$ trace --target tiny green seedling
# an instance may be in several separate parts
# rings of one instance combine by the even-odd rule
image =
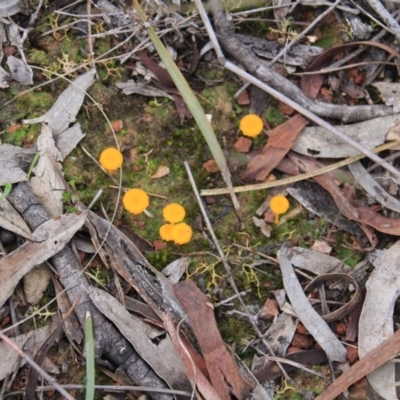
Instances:
[[[40,156],[39,152],[37,152],[34,157],[30,165],[27,175],[27,179],[30,179],[31,174],[38,161],[40,157]]]
[[[12,188],[12,185],[9,183],[5,183],[4,186],[4,190],[3,194],[0,195],[0,201],[6,198],[10,192]]]

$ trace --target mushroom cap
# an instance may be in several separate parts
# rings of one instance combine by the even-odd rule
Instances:
[[[187,224],[182,222],[177,224],[172,228],[172,235],[173,239],[176,244],[184,244],[188,243],[191,239],[192,235],[192,228]]]
[[[163,210],[163,216],[166,221],[172,223],[177,223],[181,222],[184,218],[186,214],[184,207],[177,203],[171,203],[167,205],[166,205]]]
[[[247,115],[241,119],[240,124],[240,129],[245,136],[254,137],[258,136],[262,131],[264,126],[262,120],[258,115],[254,114],[249,114]]]
[[[172,230],[174,228],[175,224],[165,224],[160,227],[159,232],[161,238],[166,241],[173,241]]]
[[[143,212],[149,205],[149,197],[147,193],[141,189],[136,188],[128,190],[123,197],[123,202],[124,208],[132,214],[137,215]]]
[[[118,149],[111,147],[103,150],[101,154],[100,153],[99,162],[102,167],[108,171],[114,171],[120,168],[123,162],[123,155]]]
[[[279,195],[272,197],[271,201],[270,202],[270,208],[274,214],[280,214],[284,213],[289,209],[289,205],[290,205],[288,200],[285,196]]]

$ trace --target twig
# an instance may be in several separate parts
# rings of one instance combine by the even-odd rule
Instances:
[[[44,371],[41,367],[26,354],[7,336],[0,330],[0,338],[10,347],[21,357],[46,380],[53,385],[56,390],[68,400],[75,400],[63,387],[59,385],[55,379]]]
[[[94,388],[98,390],[113,391],[119,392],[120,391],[136,391],[153,393],[157,393],[174,394],[180,396],[185,396],[190,397],[191,393],[184,391],[175,390],[171,389],[162,389],[154,388],[139,386],[126,386],[120,385],[122,386],[114,385],[116,386],[108,385],[95,385]],[[58,385],[61,387],[67,389],[76,390],[85,389],[86,385],[76,384],[67,384],[63,385]],[[36,390],[41,392],[51,390],[55,388],[52,386],[38,386]]]

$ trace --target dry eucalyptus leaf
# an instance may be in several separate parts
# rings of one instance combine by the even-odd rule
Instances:
[[[2,0],[0,3],[0,17],[8,17],[13,15],[19,12],[20,10],[20,0]]]
[[[0,186],[3,186],[6,182],[11,184],[27,180],[25,169],[26,171],[28,169],[31,162],[36,151],[34,148],[27,149],[15,146],[8,144],[2,144],[0,147]]]
[[[161,272],[164,275],[174,284],[178,282],[186,271],[190,263],[191,259],[190,257],[182,257],[167,265]]]
[[[9,202],[6,198],[0,201],[0,227],[1,227],[10,231],[27,239],[31,239],[31,233],[29,228],[26,223],[20,215]]]
[[[61,154],[61,162],[68,156],[71,151],[75,149],[77,145],[86,135],[82,132],[80,123],[76,123],[71,127],[61,133],[53,135],[57,148]]]
[[[7,64],[9,68],[12,79],[24,85],[33,85],[33,72],[30,66],[29,66],[23,61],[14,57],[15,56],[9,56],[7,59]]]
[[[94,82],[95,78],[96,70],[93,69],[78,77],[70,84],[68,88],[61,93],[56,102],[47,113],[37,118],[25,120],[21,121],[25,124],[31,124],[45,122],[55,134],[61,133],[69,127],[69,124],[75,122],[76,116],[80,109],[87,91]]]
[[[76,232],[84,223],[88,214],[85,211],[80,214],[67,214],[63,215],[57,219],[50,219],[38,227],[32,234],[31,238],[32,242],[27,242],[17,249],[0,259],[0,280],[3,290],[0,291],[0,307],[4,303],[13,292],[20,279],[35,266],[45,261],[62,250]]]
[[[46,211],[53,217],[63,213],[63,204],[61,200],[65,185],[61,170],[61,162],[62,156],[58,149],[56,148],[51,129],[46,124],[42,124],[42,130],[37,142],[37,147],[40,157],[34,169],[35,176],[30,179],[30,184],[32,191],[40,200]]]
[[[291,257],[291,262],[295,267],[300,268],[313,273],[317,276],[329,273],[338,272],[343,272],[350,273],[353,269],[347,265],[342,261],[336,258],[320,252],[299,247],[293,247],[290,249]]]
[[[318,126],[304,128],[291,149],[298,153],[314,157],[329,158],[341,158],[354,156],[360,154],[357,150],[347,144],[327,130]],[[380,145],[386,141],[386,135],[391,128],[400,123],[400,116],[400,114],[375,118],[370,120],[348,125],[338,126],[345,134],[356,141],[364,147],[368,149],[372,149]],[[390,140],[400,140],[400,134],[395,138]]]
[[[330,254],[331,250],[332,252],[332,247],[326,242],[324,241],[316,240],[313,244],[311,248],[311,250],[326,254]]]
[[[30,333],[20,335],[14,338],[10,338],[14,343],[28,355],[32,357],[51,333],[51,326],[49,325],[34,331],[28,332]],[[12,374],[15,367],[23,367],[27,362],[22,358],[9,346],[5,343],[0,343],[0,352],[1,356],[0,361],[0,381]]]
[[[260,219],[256,217],[253,217],[253,221],[255,225],[255,226],[259,227],[263,235],[269,238],[271,234],[272,229],[271,225],[267,224],[263,219]]]
[[[393,111],[397,113],[400,112],[400,83],[396,82],[377,82],[372,84],[374,86],[378,89],[381,95],[382,100],[384,101],[386,105],[393,106]]]
[[[384,253],[381,260],[372,273],[366,284],[367,292],[359,322],[359,339],[358,346],[360,359],[390,337],[394,333],[393,324],[393,318],[394,306],[397,299],[400,285],[400,277],[399,273],[400,263],[400,240]],[[397,399],[395,383],[395,364],[392,362],[388,362],[367,376],[371,385],[379,395],[386,399]]]
[[[156,171],[150,178],[152,179],[156,179],[161,178],[168,175],[170,171],[169,167],[161,165],[161,166],[158,167]]]
[[[299,319],[325,352],[331,361],[345,362],[347,351],[335,335],[327,324],[313,308],[305,294],[295,274],[292,263],[292,250],[285,245],[283,245],[280,250],[278,256],[282,273],[284,287],[291,304]]]

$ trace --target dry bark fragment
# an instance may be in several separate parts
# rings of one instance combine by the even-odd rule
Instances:
[[[210,375],[211,382],[222,400],[231,400],[230,388],[237,399],[243,399],[249,394],[250,386],[241,375],[237,366],[222,339],[216,324],[215,318],[212,306],[209,304],[208,299],[200,290],[193,281],[188,280],[174,285],[174,293],[187,313],[194,333],[199,342],[206,365]]]

